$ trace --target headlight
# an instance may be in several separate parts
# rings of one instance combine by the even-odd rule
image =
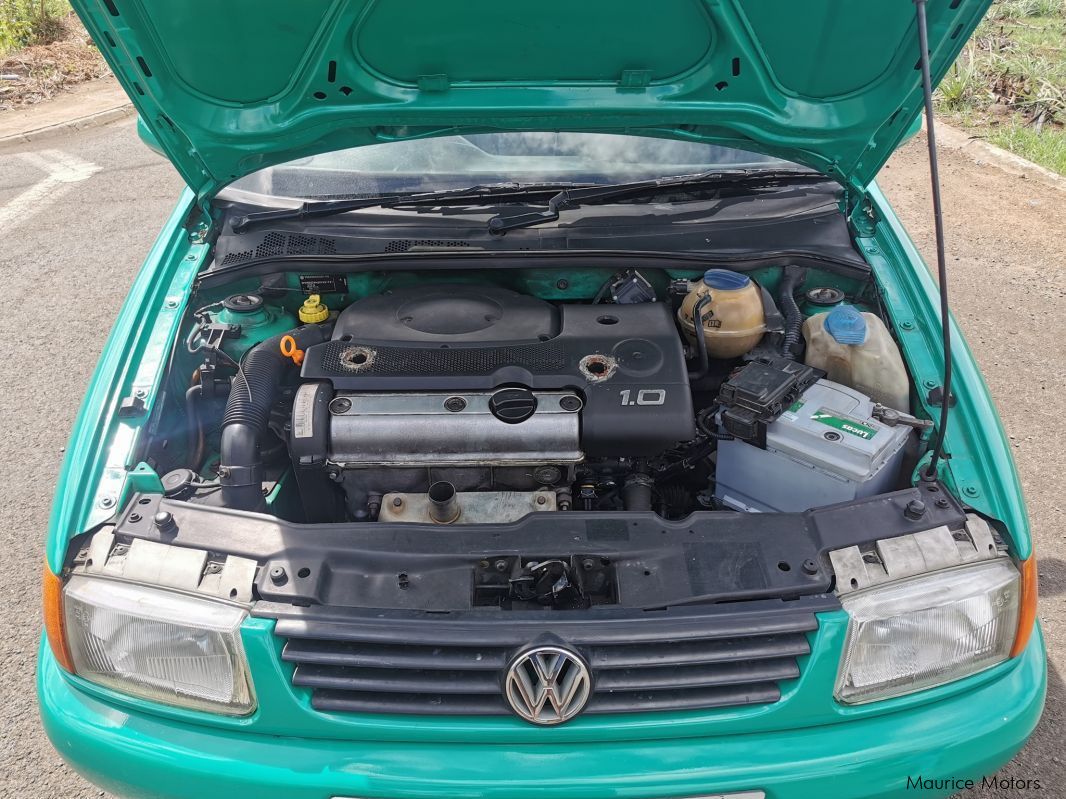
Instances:
[[[247,613],[243,608],[222,602],[105,579],[75,576],[68,581],[64,592],[65,632],[73,666],[79,676],[104,687],[149,700],[195,709],[237,715],[248,714],[256,707],[240,636],[240,626]]]
[[[1008,659],[1018,626],[1020,590],[1020,576],[1012,562],[1004,558],[865,590],[843,598],[842,604],[850,619],[835,691],[836,699],[849,704],[863,703],[906,694],[966,677]]]

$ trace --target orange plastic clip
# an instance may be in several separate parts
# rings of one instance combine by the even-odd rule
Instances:
[[[296,366],[300,366],[304,358],[304,351],[297,348],[295,339],[290,335],[285,335],[280,342],[280,351],[283,357],[291,358]]]

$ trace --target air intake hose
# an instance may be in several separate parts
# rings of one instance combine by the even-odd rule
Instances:
[[[267,426],[272,408],[277,401],[281,385],[288,371],[294,367],[294,361],[281,354],[281,341],[286,336],[292,336],[299,350],[326,341],[328,334],[328,327],[313,323],[264,340],[249,351],[232,383],[222,423],[219,469],[223,504],[227,507],[245,510],[262,510],[264,503],[261,486],[263,478],[260,448],[261,437]]]
[[[799,354],[798,350],[801,336],[803,317],[794,296],[796,292],[806,279],[807,271],[805,267],[789,266],[785,268],[779,288],[778,304],[785,318],[785,328],[782,343],[782,354],[786,357],[794,359],[798,358]]]

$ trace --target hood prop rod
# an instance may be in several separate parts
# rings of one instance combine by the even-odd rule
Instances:
[[[926,10],[927,0],[914,0],[915,5],[920,52],[920,63],[926,120],[928,157],[935,231],[935,236],[942,330],[944,369],[940,401],[941,412],[930,461],[922,479],[931,481],[937,479],[937,468],[943,455],[948,416],[952,398],[951,393],[952,373],[951,332],[942,209],[935,132],[932,83],[930,65]]]

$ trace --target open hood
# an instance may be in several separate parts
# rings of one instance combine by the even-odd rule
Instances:
[[[831,0],[313,0],[74,0],[74,5],[158,143],[203,202],[237,178],[261,168],[310,154],[391,140],[486,130],[569,130],[636,133],[718,143],[782,157],[823,171],[860,195],[909,130],[923,108],[914,4],[906,0],[848,3]],[[928,11],[933,79],[944,75],[991,0],[930,0]]]

